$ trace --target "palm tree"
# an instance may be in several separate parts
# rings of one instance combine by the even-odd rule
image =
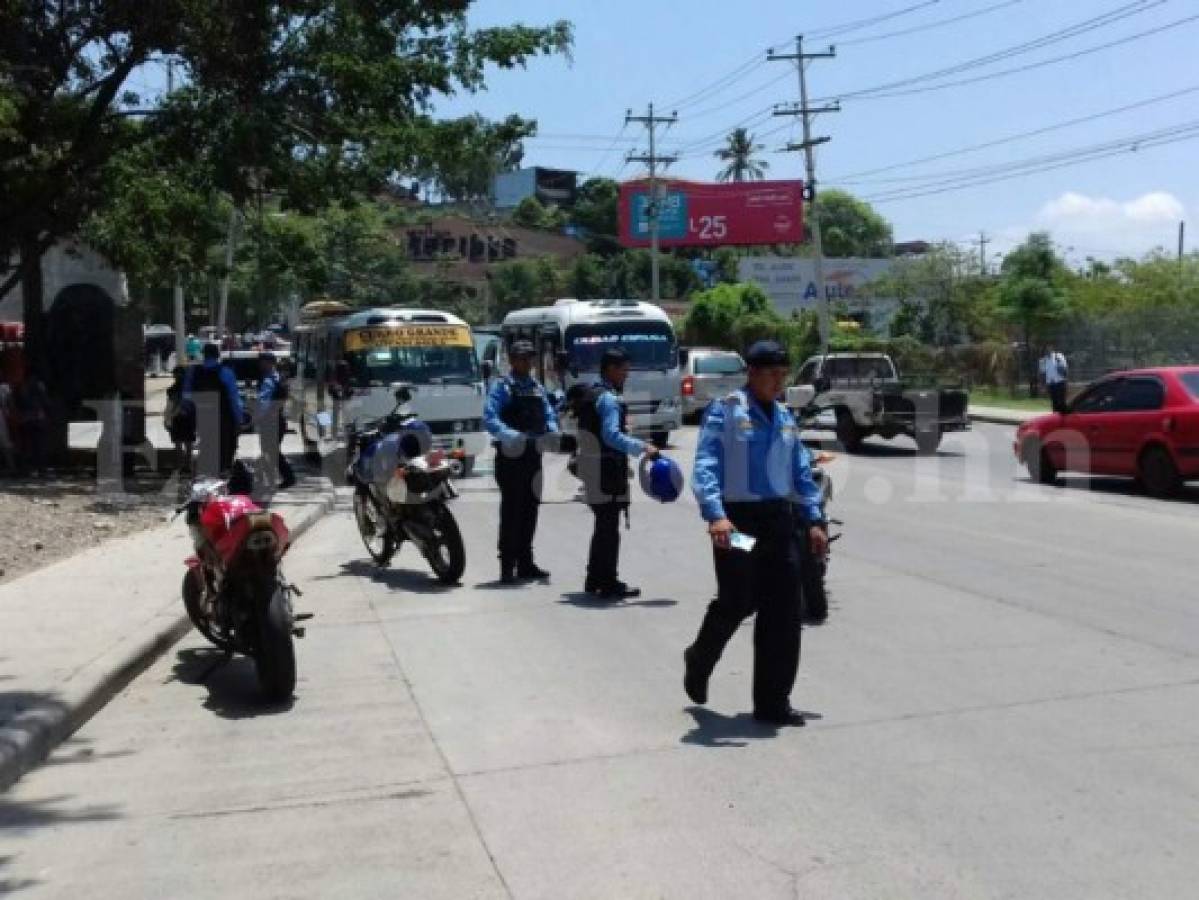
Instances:
[[[727,146],[717,151],[714,155],[728,165],[716,176],[719,182],[740,182],[750,180],[763,180],[769,164],[764,161],[754,158],[754,154],[763,149],[763,145],[755,144],[745,128],[737,128],[729,134]]]

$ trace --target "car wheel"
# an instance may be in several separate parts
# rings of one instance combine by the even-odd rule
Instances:
[[[1053,485],[1057,483],[1059,471],[1053,462],[1047,450],[1036,440],[1028,440],[1024,446],[1023,457],[1031,479],[1043,485]]]
[[[1183,483],[1177,467],[1168,451],[1162,446],[1152,446],[1142,453],[1138,469],[1139,478],[1146,491],[1153,497],[1165,499],[1177,496],[1182,490]]]

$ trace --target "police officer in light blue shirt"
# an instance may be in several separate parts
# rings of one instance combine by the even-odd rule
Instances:
[[[790,707],[790,695],[797,672],[800,646],[799,560],[793,505],[799,508],[814,557],[821,558],[827,550],[819,488],[811,476],[809,457],[795,420],[778,400],[790,369],[787,353],[776,341],[758,341],[747,353],[748,385],[711,405],[704,416],[691,482],[713,545],[718,595],[710,605],[694,643],[685,652],[685,691],[696,704],[706,703],[708,679],[727,642],[747,616],[755,614],[753,697],[755,719],[771,725],[803,725],[803,715]]]
[[[631,363],[627,354],[619,348],[610,348],[603,353],[600,363],[601,381],[587,390],[578,405],[579,445],[578,459],[579,475],[585,485],[587,502],[595,516],[584,591],[607,601],[638,597],[640,590],[621,581],[618,576],[620,538],[619,527],[620,514],[629,508],[629,458],[643,456],[657,458],[657,448],[628,434],[627,408],[622,398],[623,387],[630,373]]]
[[[496,454],[495,477],[501,492],[499,544],[500,582],[513,585],[520,579],[548,579],[549,573],[534,563],[532,545],[538,519],[542,474],[542,453],[547,435],[556,435],[559,430],[557,417],[545,389],[531,374],[535,348],[528,340],[515,340],[508,351],[511,368],[509,375],[496,381],[489,393],[484,409],[484,425],[493,439]]]

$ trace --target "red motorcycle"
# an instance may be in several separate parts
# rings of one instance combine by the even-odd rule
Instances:
[[[279,564],[290,543],[290,533],[281,516],[262,510],[241,487],[236,476],[229,483],[209,478],[194,483],[189,501],[183,506],[196,554],[185,561],[188,568],[182,590],[184,604],[191,622],[204,637],[228,655],[238,652],[253,658],[264,695],[270,702],[282,702],[292,697],[297,679],[293,637],[303,637],[304,630],[295,626],[298,617],[293,614],[291,594],[300,592],[284,580]]]

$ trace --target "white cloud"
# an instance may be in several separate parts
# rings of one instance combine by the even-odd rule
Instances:
[[[1155,247],[1172,247],[1177,231],[1177,223],[1186,217],[1186,207],[1175,195],[1157,190],[1126,201],[1068,191],[1043,205],[1037,214],[1032,228],[1050,231],[1058,246],[1075,248],[1069,255],[1075,259],[1087,256],[1108,257],[1123,255],[1141,256]]]

